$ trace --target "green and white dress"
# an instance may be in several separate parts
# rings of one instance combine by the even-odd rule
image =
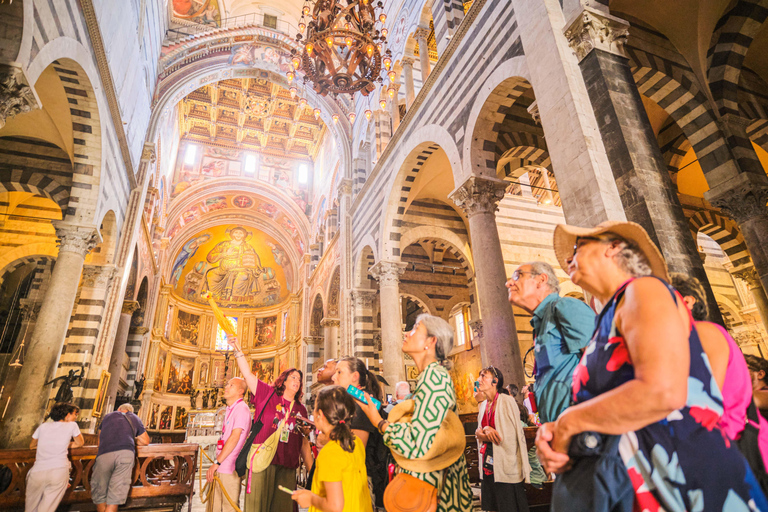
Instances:
[[[411,422],[389,424],[383,436],[385,444],[407,458],[418,458],[426,454],[432,444],[436,434],[449,410],[456,412],[457,406],[455,391],[448,371],[435,361],[429,365],[420,375],[413,395],[414,411]],[[466,461],[463,454],[460,459],[444,470],[425,473],[406,472],[434,486],[439,489],[438,512],[466,512],[472,510],[472,494],[469,483]],[[446,478],[443,483],[443,472]]]

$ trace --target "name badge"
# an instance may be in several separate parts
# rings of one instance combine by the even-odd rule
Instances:
[[[285,443],[287,443],[289,441],[289,437],[290,433],[289,432],[285,427],[281,432],[280,438],[280,442]]]

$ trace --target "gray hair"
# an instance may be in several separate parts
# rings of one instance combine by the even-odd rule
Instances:
[[[397,398],[401,395],[401,390],[404,391],[402,394],[403,397],[407,396],[410,392],[410,385],[405,381],[400,381],[395,384],[395,397]]]
[[[133,406],[129,403],[125,403],[123,404],[122,404],[118,407],[118,411],[123,412],[131,413],[135,412]]]
[[[554,269],[550,264],[542,261],[533,261],[523,264],[531,267],[531,272],[535,275],[543,275],[547,276],[547,284],[551,291],[560,294],[560,285]]]
[[[628,240],[614,233],[607,233],[600,239],[604,241],[610,243],[618,242],[621,250],[615,257],[616,262],[620,269],[633,277],[639,277],[652,275],[652,270],[649,260],[636,243]]]
[[[428,314],[421,314],[417,317],[414,325],[421,324],[425,326],[428,336],[436,337],[435,351],[438,361],[447,369],[451,369],[453,365],[451,361],[446,358],[453,348],[454,338],[454,331],[448,322],[439,317]]]

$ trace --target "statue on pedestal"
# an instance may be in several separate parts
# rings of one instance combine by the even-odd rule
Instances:
[[[46,385],[54,383],[62,379],[62,381],[55,398],[55,402],[59,402],[68,403],[73,401],[73,394],[72,387],[75,385],[80,385],[84,375],[84,367],[81,367],[79,374],[74,370],[69,370],[68,375],[55,378],[45,384]]]

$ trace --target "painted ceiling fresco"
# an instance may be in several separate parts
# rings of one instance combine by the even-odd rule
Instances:
[[[173,15],[176,19],[194,23],[216,26],[220,26],[221,20],[221,12],[219,6],[218,0],[172,0]]]
[[[249,227],[231,224],[213,227],[199,232],[188,240],[177,253],[171,273],[171,283],[176,294],[183,299],[202,304],[207,302],[201,298],[201,292],[210,291],[219,305],[224,308],[255,308],[272,306],[279,303],[289,296],[293,279],[293,270],[284,249],[271,237],[262,232]]]
[[[182,137],[192,140],[209,141],[228,146],[255,150],[274,155],[294,155],[298,157],[314,158],[325,129],[323,122],[315,116],[313,109],[300,101],[299,95],[293,96],[288,90],[264,78],[231,78],[198,88],[187,95],[182,101],[182,113],[180,120]],[[256,43],[243,45],[234,49],[230,61],[233,66],[251,66],[258,62],[271,62],[282,74],[292,69],[289,53]]]
[[[303,254],[305,250],[305,245],[301,238],[300,231],[294,222],[276,205],[268,201],[259,199],[247,194],[230,194],[226,195],[218,195],[206,198],[190,206],[181,214],[179,219],[170,229],[168,235],[171,239],[175,237],[183,226],[200,218],[207,213],[225,209],[248,210],[249,213],[264,217],[272,221],[284,231],[287,237],[292,240],[299,254]],[[300,207],[308,207],[303,199],[295,197],[294,199]],[[283,256],[287,265],[287,256]],[[283,264],[281,259],[278,264]]]

